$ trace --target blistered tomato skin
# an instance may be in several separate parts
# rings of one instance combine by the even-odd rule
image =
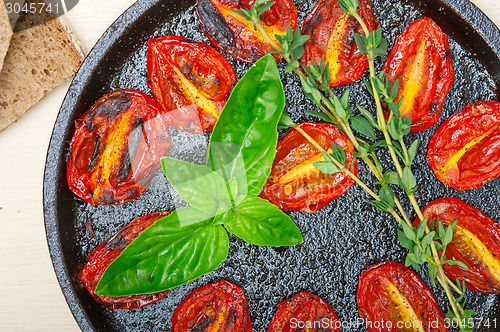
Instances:
[[[96,287],[105,270],[120,254],[126,247],[130,243],[143,231],[153,224],[157,220],[171,213],[165,211],[149,214],[136,219],[122,229],[112,237],[100,245],[90,254],[86,263],[79,275],[81,281],[96,301],[110,309],[131,309],[140,308],[158,301],[164,297],[168,291],[151,294],[117,297],[98,295],[95,294]]]
[[[395,102],[404,97],[400,110],[401,115],[412,118],[411,133],[424,130],[434,125],[438,122],[445,99],[454,81],[454,73],[451,54],[447,36],[436,23],[429,18],[422,18],[412,23],[397,39],[383,67],[384,72],[388,74],[388,79],[394,83],[399,78],[399,87]],[[390,113],[389,109],[385,106],[385,115],[387,119]]]
[[[212,130],[236,82],[237,78],[231,65],[221,54],[205,43],[195,42],[183,37],[175,36],[166,36],[149,40],[147,59],[148,79],[148,84],[152,89],[154,98],[166,113],[165,117],[169,125],[182,130],[193,133],[208,132]]]
[[[454,230],[453,239],[446,249],[446,258],[460,260],[468,266],[469,270],[463,268],[457,265],[443,265],[444,272],[451,279],[465,281],[467,287],[477,292],[490,293],[500,293],[500,227],[498,223],[485,215],[474,207],[456,198],[447,197],[431,202],[423,211],[424,217],[428,219],[428,223],[439,218],[446,227],[456,220],[458,221]],[[415,225],[421,222],[416,218]]]
[[[313,162],[324,161],[322,153],[313,146],[304,136],[294,129],[290,129],[287,134],[279,139],[277,146],[277,153],[271,169],[270,176],[265,184],[260,196],[284,210],[295,210],[303,212],[316,212],[344,193],[353,185],[354,181],[345,173],[324,174],[314,167]],[[327,123],[300,123],[300,127],[328,152],[332,152],[330,142],[334,142],[346,152],[346,167],[350,169],[353,157],[354,147],[347,137],[334,125]],[[352,172],[357,175],[358,169],[356,160]]]
[[[132,200],[140,196],[147,188],[156,172],[160,167],[160,158],[166,155],[171,142],[168,136],[168,126],[161,116],[161,111],[150,97],[140,91],[134,90],[122,89],[113,91],[100,99],[83,115],[75,123],[75,131],[71,143],[71,149],[67,162],[67,179],[69,187],[74,193],[92,205],[107,204],[121,204]]]
[[[460,112],[452,116],[440,126],[431,139],[428,147],[427,158],[431,167],[439,180],[445,184],[459,190],[470,190],[478,188],[500,176],[500,102],[492,101],[482,101],[467,106]]]
[[[196,8],[196,12],[203,30],[212,43],[237,59],[250,63],[254,63],[268,52],[274,49],[270,42],[266,39],[262,33],[257,30],[254,24],[231,10],[238,10],[242,8],[250,8],[255,2],[255,0],[243,0],[239,1],[229,0],[197,0]],[[298,12],[292,0],[275,0],[275,4],[261,16],[261,23],[263,28],[270,37],[277,43],[275,35],[284,35],[289,25],[294,31],[297,27],[297,20]],[[276,61],[282,60],[281,56],[274,54]]]
[[[330,305],[317,295],[301,292],[293,297],[280,303],[277,312],[273,317],[269,326],[267,332],[292,332],[296,331],[325,332],[340,332],[339,323],[336,315]]]
[[[242,289],[234,284],[224,280],[203,286],[196,289],[184,299],[174,312],[172,318],[172,327],[171,332],[186,332],[190,331],[209,332],[252,332],[251,322],[248,307],[244,293]]]
[[[342,11],[337,0],[319,0],[305,20],[302,29],[302,34],[311,36],[304,46],[305,50],[304,56],[301,59],[302,64],[309,67],[311,62],[315,62],[319,67],[322,56],[329,63],[330,81],[329,85],[333,87],[354,82],[358,80],[364,73],[368,65],[367,56],[360,53],[353,37],[354,32],[363,34],[361,27],[353,16]],[[377,24],[372,13],[372,8],[369,0],[360,0],[357,12],[370,30],[375,31]]]
[[[360,317],[364,320],[367,332],[385,332],[410,331],[429,332],[433,331],[440,332],[449,331],[443,315],[434,297],[426,285],[415,272],[398,263],[388,261],[371,267],[363,273],[359,281],[357,296],[357,303]]]

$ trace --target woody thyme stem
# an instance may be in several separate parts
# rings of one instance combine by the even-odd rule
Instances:
[[[371,84],[377,110],[377,120],[379,128],[383,133],[384,138],[387,143],[390,154],[399,176],[402,177],[403,172],[400,164],[392,145],[392,141],[387,128],[387,123],[383,115],[380,96],[375,88],[373,80],[375,73],[373,52],[369,52],[368,56],[370,72]],[[433,242],[431,244],[432,259],[426,255],[419,242],[417,241],[418,246],[431,264],[435,265],[438,271],[438,280],[444,289],[450,302],[453,311],[460,324],[460,317],[459,312],[463,313],[462,309],[456,305],[456,300],[449,289],[449,285],[461,295],[462,291],[450,281],[445,275],[435,246]],[[358,151],[359,144],[348,123],[338,116],[335,110],[329,101],[321,94],[321,101],[326,105],[329,110],[326,110],[321,104],[317,104],[320,108],[333,122],[337,124],[348,137]],[[289,63],[293,60],[284,53],[282,48],[276,42],[261,26],[259,18],[254,18],[253,22],[257,30],[265,37],[275,50],[283,52],[285,60]],[[376,200],[380,202],[380,197],[371,190],[343,165],[339,167],[340,163],[330,156],[333,163],[347,174]],[[362,155],[361,157],[367,164],[379,181],[383,181],[384,177],[379,168],[372,162],[368,156]],[[409,227],[414,228],[401,204],[397,197],[394,195],[395,204],[402,215],[404,220]],[[421,220],[425,220],[412,191],[409,191],[408,196],[417,214]],[[297,126],[293,126],[317,148],[321,151],[325,151],[311,137],[307,138],[307,134]],[[361,18],[357,13],[351,13],[359,22],[365,35],[368,36],[368,28]],[[391,208],[387,210],[389,211],[401,225],[403,221],[400,216]],[[402,139],[399,139],[406,160],[408,160],[408,151]],[[305,78],[306,76],[300,68],[294,70],[296,74]],[[425,230],[427,234],[431,231],[426,225]],[[329,92],[333,97],[333,92],[329,88]]]
[[[374,83],[374,79],[376,75],[374,63],[375,54],[370,49],[367,56],[368,56],[370,75],[370,80],[374,98],[376,103],[378,127],[383,133],[386,142],[392,159],[399,175],[401,178],[403,176],[403,172],[392,145],[392,140],[387,129],[387,123],[384,117],[380,97]],[[434,263],[438,271],[438,281],[442,286],[448,298],[453,311],[461,327],[463,327],[460,317],[463,315],[463,311],[456,303],[456,299],[450,291],[448,279],[444,273],[441,260],[437,252],[434,242],[431,242],[430,247],[434,259],[428,261]],[[410,201],[414,209],[421,221],[425,219],[415,198],[413,191],[411,189],[407,194]],[[368,37],[369,31],[365,23],[357,13],[353,11],[351,14],[355,17],[362,28],[365,37]],[[407,151],[403,140],[401,138],[400,143],[404,151]],[[426,224],[425,231],[427,234],[431,232]]]

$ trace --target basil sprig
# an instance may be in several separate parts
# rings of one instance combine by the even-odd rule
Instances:
[[[96,288],[96,295],[121,296],[156,293],[184,284],[216,269],[227,257],[229,245],[227,231],[249,243],[261,246],[292,246],[303,242],[300,231],[291,219],[274,205],[258,197],[269,175],[276,152],[277,138],[277,126],[284,107],[284,92],[275,61],[269,54],[256,62],[236,85],[213,131],[209,146],[206,165],[195,165],[168,157],[162,158],[162,166],[167,178],[189,206],[178,210],[157,221],[138,236],[105,271]]]

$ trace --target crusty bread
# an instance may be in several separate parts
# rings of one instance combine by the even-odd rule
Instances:
[[[5,56],[7,52],[13,32],[11,26],[9,18],[7,11],[5,7],[4,0],[0,0],[0,70],[2,68]]]
[[[0,132],[13,122],[51,90],[75,73],[83,61],[85,54],[63,18],[47,17],[50,13],[34,14],[27,13],[20,16],[8,50],[0,76]]]

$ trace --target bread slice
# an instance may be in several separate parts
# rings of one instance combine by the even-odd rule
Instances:
[[[77,71],[84,59],[83,50],[62,17],[57,18],[52,14],[45,12],[33,14],[29,13],[23,14],[19,17],[2,70],[0,74],[0,132],[18,118],[45,95],[54,88],[72,75]],[[29,0],[25,3],[37,2],[41,0]]]
[[[2,68],[5,56],[9,47],[10,42],[13,32],[11,26],[10,20],[4,3],[4,0],[0,0],[0,70]]]

